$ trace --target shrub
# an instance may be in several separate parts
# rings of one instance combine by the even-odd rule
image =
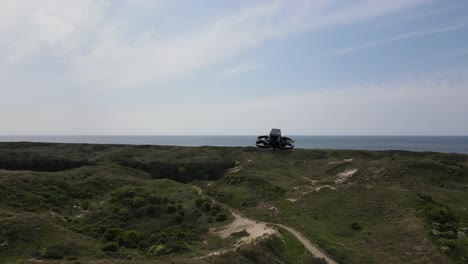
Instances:
[[[178,214],[176,215],[172,218],[172,223],[177,224],[178,224],[182,223],[184,219],[182,215]]]
[[[149,248],[148,252],[147,253],[148,256],[159,256],[170,253],[166,246],[163,244],[158,244]]]
[[[132,216],[129,211],[125,208],[121,208],[118,214],[120,219],[124,221],[130,220],[132,217]]]
[[[441,208],[434,208],[429,212],[428,213],[428,218],[434,222],[438,222],[442,224],[456,222],[456,219],[454,215],[449,209],[444,207],[439,207]]]
[[[243,230],[236,232],[232,233],[230,236],[232,237],[239,238],[251,235],[245,230],[247,229],[243,229]]]
[[[354,222],[351,224],[351,228],[354,230],[358,231],[362,230],[362,229],[361,225],[357,222]]]
[[[146,202],[144,198],[139,196],[132,198],[130,202],[130,203],[133,208],[137,208],[142,206],[146,204]]]
[[[200,211],[207,212],[211,209],[211,202],[209,201],[204,201],[202,204],[200,209],[202,210]]]
[[[113,242],[108,242],[110,243],[107,243],[102,247],[102,251],[107,252],[113,252],[118,251],[119,247],[117,243]]]
[[[118,228],[110,228],[103,235],[105,239],[109,241],[113,241],[121,234],[122,230]]]
[[[118,241],[120,245],[128,248],[137,248],[139,243],[142,238],[142,234],[138,231],[134,230],[129,230],[120,234],[118,238]]]
[[[146,213],[151,216],[159,216],[159,215],[161,208],[159,206],[155,205],[148,205],[146,209]]]
[[[65,248],[61,246],[50,246],[52,247],[44,248],[41,252],[41,256],[42,258],[53,259],[61,259],[64,257],[65,253]]]
[[[89,202],[87,201],[83,201],[81,204],[82,209],[84,210],[88,210],[90,205],[89,206]]]
[[[174,252],[179,253],[185,251],[187,249],[186,245],[182,242],[169,242],[167,245],[168,250],[169,248],[169,253],[173,253]]]
[[[224,212],[220,212],[222,213],[218,213],[216,217],[216,221],[221,222],[222,222],[228,219],[228,215]]]
[[[171,214],[177,211],[177,210],[176,206],[172,205],[168,205],[166,208],[166,212],[170,214]]]
[[[195,204],[197,208],[200,208],[204,201],[205,201],[204,199],[199,197],[200,198],[198,198],[195,200]]]

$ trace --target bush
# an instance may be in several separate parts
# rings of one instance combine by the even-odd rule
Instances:
[[[168,205],[166,208],[166,212],[170,214],[175,213],[177,210],[176,206],[172,205]]]
[[[216,217],[216,221],[221,222],[222,222],[228,219],[228,215],[226,213],[222,212],[223,213],[218,213]]]
[[[358,231],[362,230],[362,229],[361,225],[357,222],[354,222],[351,224],[351,228],[354,230]]]
[[[139,243],[142,238],[142,234],[138,231],[134,230],[129,230],[120,234],[118,238],[118,241],[120,245],[128,248],[137,248]]]
[[[41,256],[42,258],[51,259],[61,259],[64,257],[65,253],[65,248],[62,246],[50,246],[52,247],[44,248],[41,252]]]
[[[89,206],[89,202],[87,201],[83,201],[81,204],[82,209],[84,210],[88,210],[90,205]]]
[[[113,242],[108,242],[110,243],[107,243],[102,247],[102,251],[107,252],[113,252],[118,251],[119,247],[117,243]]]
[[[201,208],[200,208],[202,212],[208,212],[211,208],[211,202],[209,201],[204,201],[201,206]]]
[[[187,248],[185,244],[186,243],[180,242],[169,242],[167,245],[167,246],[169,249],[169,253],[174,253],[172,252],[179,253],[185,251]]]
[[[232,233],[230,236],[232,237],[239,238],[251,235],[245,230],[247,229],[243,229],[243,230],[236,232]]]
[[[147,253],[148,256],[159,256],[164,255],[170,253],[166,246],[162,244],[158,244],[149,248],[148,252]]]
[[[139,196],[137,196],[132,199],[131,199],[130,203],[133,208],[137,208],[142,206],[146,204],[146,202],[144,198]]]
[[[182,214],[179,214],[175,215],[172,219],[172,223],[177,224],[178,224],[182,223],[184,219],[183,216],[180,215]]]
[[[130,220],[132,217],[131,213],[125,208],[121,208],[118,214],[120,219],[124,221]]]
[[[121,234],[122,230],[118,228],[110,228],[103,235],[106,240],[111,241],[115,241],[116,238]]]
[[[148,207],[147,205],[146,211],[147,215],[154,216],[158,217],[161,209],[160,206],[154,205],[149,205]]]
[[[195,200],[195,204],[197,208],[200,208],[203,203],[205,200],[202,198],[198,198]]]
[[[453,213],[447,208],[443,207],[438,207],[440,208],[434,208],[429,212],[428,213],[428,217],[431,221],[440,223],[442,224],[456,222],[456,219]]]

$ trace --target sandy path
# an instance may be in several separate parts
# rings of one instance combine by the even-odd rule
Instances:
[[[236,243],[234,248],[215,251],[202,257],[202,258],[219,255],[229,251],[232,251],[243,244],[250,243],[257,239],[265,236],[266,237],[274,234],[278,234],[277,230],[270,226],[274,226],[282,228],[294,235],[312,255],[316,258],[321,258],[330,264],[336,264],[338,263],[329,257],[300,233],[296,230],[290,227],[280,224],[261,222],[249,219],[231,210],[231,212],[235,219],[233,222],[224,227],[220,230],[214,232],[214,234],[218,235],[223,238],[229,238],[231,235],[244,230],[248,233],[248,236],[241,237]]]
[[[230,210],[231,213],[234,217],[234,221],[218,230],[213,232],[215,234],[223,238],[228,238],[240,232],[244,231],[248,234],[240,237],[232,248],[218,250],[203,256],[200,258],[206,258],[206,257],[219,255],[236,249],[242,245],[247,243],[251,243],[255,240],[259,238],[269,236],[275,234],[279,234],[277,230],[266,223],[252,220]]]
[[[327,263],[332,264],[337,264],[337,262],[332,259],[322,252],[318,247],[314,245],[306,238],[300,233],[294,229],[280,224],[272,224],[281,228],[285,229],[296,237],[311,254],[315,257],[324,259]]]
[[[235,210],[226,205],[222,204],[224,206],[229,209],[229,210],[234,217],[234,221],[220,229],[213,232],[223,238],[228,238],[233,234],[245,230],[248,234],[248,236],[243,236],[236,242],[235,247],[228,249],[222,249],[208,254],[199,258],[202,258],[219,255],[233,250],[246,243],[251,243],[258,238],[269,236],[275,234],[279,234],[277,230],[273,226],[282,228],[294,235],[315,258],[323,258],[328,264],[336,264],[338,263],[329,257],[300,233],[296,230],[290,227],[280,224],[256,221],[243,216],[240,214],[235,212]],[[203,195],[200,187],[193,185],[193,187],[201,197]],[[214,203],[219,203],[208,196]]]
[[[268,226],[267,223],[255,221],[242,216],[232,211],[231,210],[231,214],[235,217],[234,221],[220,230],[214,233],[218,235],[223,238],[228,238],[233,234],[244,230],[250,235],[241,237],[236,244],[237,247],[245,243],[249,243],[256,239],[266,235],[270,235],[278,232],[273,228]]]
[[[358,170],[357,168],[352,168],[354,169],[350,169],[338,174],[337,177],[336,181],[335,179],[335,184],[345,183],[344,182],[346,181],[355,174]]]

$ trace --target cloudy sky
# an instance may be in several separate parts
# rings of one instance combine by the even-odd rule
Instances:
[[[273,127],[280,127],[286,134],[319,135],[468,135],[468,2],[464,0],[355,0],[351,1],[319,0],[237,1],[167,0],[0,0],[0,135],[248,135],[268,132]]]

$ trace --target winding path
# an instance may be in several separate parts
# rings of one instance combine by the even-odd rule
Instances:
[[[271,223],[271,224],[281,228],[285,229],[295,236],[311,254],[315,257],[324,259],[327,263],[332,264],[336,264],[338,263],[329,257],[316,246],[314,245],[306,238],[300,233],[296,230],[290,227],[282,225],[283,224],[277,224]]]
[[[298,231],[290,227],[281,224],[265,222],[262,222],[250,219],[242,215],[232,208],[215,200],[211,197],[207,197],[214,202],[222,205],[229,209],[230,213],[235,217],[235,221],[228,225],[228,229],[239,231],[237,226],[234,228],[233,223],[238,222],[243,224],[248,223],[241,228],[247,227],[250,224],[252,229],[265,230],[262,232],[257,232],[256,238],[260,236],[274,234],[274,232],[270,232],[267,227],[267,225],[275,226],[282,228],[286,230],[296,237],[311,255],[317,258],[321,258],[325,260],[328,264],[337,264],[337,262],[332,259],[325,253],[312,243]],[[209,254],[203,257],[212,256],[221,254],[231,250],[221,250]],[[201,197],[203,194],[201,188],[197,186],[193,185],[193,187]],[[251,242],[255,239],[245,239],[238,246],[246,242]],[[222,237],[230,235],[223,234]]]

